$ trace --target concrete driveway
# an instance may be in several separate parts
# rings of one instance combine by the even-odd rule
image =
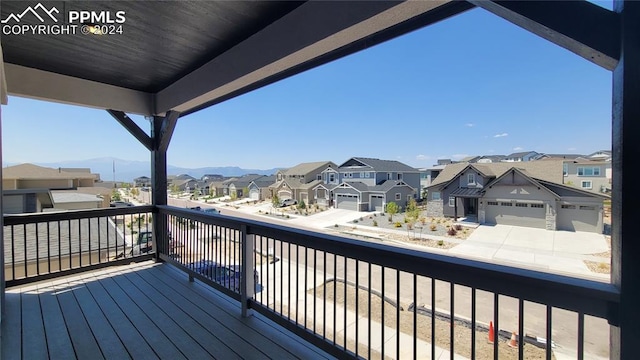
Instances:
[[[569,275],[595,275],[584,264],[583,260],[595,260],[593,254],[607,251],[608,247],[604,235],[586,232],[554,231],[524,227],[501,225],[481,225],[462,243],[449,250],[449,254],[469,258],[473,258],[483,261],[498,263]]]

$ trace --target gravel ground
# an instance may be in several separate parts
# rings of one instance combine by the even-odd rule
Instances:
[[[402,231],[409,234],[404,238],[413,237],[420,233],[424,236],[431,235],[449,237],[457,239],[465,239],[473,232],[472,228],[463,227],[461,231],[457,231],[455,236],[448,235],[447,232],[454,223],[453,219],[426,217],[423,212],[419,217],[420,220],[414,225],[412,230],[407,230],[407,223],[404,222],[405,216],[404,212],[393,216],[393,221],[389,221],[389,215],[382,213],[373,213],[362,217],[353,221],[352,224],[359,227],[362,226],[376,228],[390,229]],[[398,222],[401,227],[396,227]],[[421,226],[422,231],[419,230]]]
[[[471,329],[461,323],[454,322],[454,352],[471,359]],[[450,346],[450,338],[451,322],[436,317],[435,336],[437,346],[448,350]],[[488,344],[488,332],[478,329],[476,333],[476,359],[488,359],[493,358],[493,344]],[[431,318],[417,313],[417,330],[418,338],[431,344],[432,324]],[[385,301],[384,306],[384,324],[394,330],[397,326],[397,311],[396,307]],[[400,311],[400,331],[407,334],[414,334],[413,312],[407,311]],[[374,321],[382,323],[382,299],[372,293],[371,310],[370,318]],[[499,359],[518,359],[518,350],[508,347],[505,340],[499,339],[498,348]],[[545,350],[529,344],[524,343],[524,359],[545,359]],[[364,290],[359,290],[358,312],[360,316],[369,316],[369,293]],[[353,286],[347,285],[347,308],[355,312],[355,290]],[[344,305],[344,283],[336,283],[336,303]],[[334,302],[334,283],[328,283],[326,287],[326,298],[328,303]],[[318,286],[316,290],[316,298],[324,299],[324,286]],[[370,359],[381,359],[381,353],[372,353]],[[360,345],[358,350],[362,354],[366,354],[367,347]],[[352,351],[356,348],[354,343],[349,340],[348,347]],[[308,326],[313,327],[313,319],[308,319]],[[396,355],[386,354],[384,358],[392,358]],[[344,340],[339,338],[337,342],[342,344]],[[313,289],[307,292],[313,296]],[[385,353],[394,351],[387,348]],[[332,333],[327,336],[331,340]],[[407,304],[401,304],[405,309]]]

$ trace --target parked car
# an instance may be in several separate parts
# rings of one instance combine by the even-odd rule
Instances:
[[[151,231],[142,231],[136,235],[138,235],[136,239],[133,243],[131,249],[128,250],[128,253],[124,252],[124,251],[116,256],[115,259],[136,256],[149,253],[153,251],[153,239]],[[169,247],[168,251],[169,255],[174,254],[177,246],[177,243],[170,232],[168,232],[169,242]]]
[[[110,202],[110,207],[129,207],[134,206],[134,204],[129,202],[121,201],[114,201]]]
[[[193,210],[202,211],[206,213],[219,214],[220,212],[220,211],[214,208],[203,208],[199,206],[195,206],[197,207],[190,207],[189,209]]]
[[[220,264],[210,260],[201,260],[198,262],[192,263],[187,266],[191,268],[195,271],[207,277],[223,286],[240,293],[241,281],[241,267],[238,265],[233,265],[231,266]],[[254,284],[257,288],[259,281],[259,275],[256,269],[254,271]]]
[[[292,205],[296,205],[297,204],[297,200],[293,199],[285,199],[280,201],[280,207],[284,207]]]

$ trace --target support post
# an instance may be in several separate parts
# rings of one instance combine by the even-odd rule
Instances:
[[[243,262],[242,267],[241,290],[242,317],[247,317],[251,315],[249,311],[249,299],[252,299],[255,295],[255,289],[256,285],[254,276],[255,272],[255,258],[254,254],[255,242],[255,235],[247,233],[247,225],[241,225],[241,240],[242,258]]]
[[[619,320],[619,324],[611,324],[610,333],[610,359],[640,359],[640,349],[637,345],[637,341],[640,337],[640,312],[637,307],[640,302],[640,264],[637,260],[640,249],[635,221],[640,213],[637,206],[640,201],[640,194],[634,185],[635,170],[640,152],[640,143],[637,138],[640,133],[640,81],[640,2],[628,0],[615,0],[614,9],[620,16],[621,38],[621,53],[620,60],[613,72],[612,170],[612,243],[611,280],[620,290],[620,307],[612,309]]]
[[[151,159],[151,166],[152,202],[153,206],[163,205],[167,205],[168,201],[167,194],[167,162],[166,153],[172,133],[180,113],[170,112],[164,117],[155,116],[152,118],[151,135],[152,144]],[[153,237],[156,249],[156,261],[160,260],[159,255],[162,253],[167,254],[169,250],[165,247],[168,243],[168,225],[165,217],[160,216],[156,210],[153,217]]]

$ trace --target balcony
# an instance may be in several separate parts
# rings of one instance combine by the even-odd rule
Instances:
[[[10,216],[4,216],[5,234],[6,314],[3,323],[2,353],[7,358],[67,357],[142,358],[153,357],[222,358],[316,358],[339,357],[388,358],[486,358],[550,357],[558,352],[573,358],[608,357],[608,323],[618,322],[615,311],[620,296],[613,285],[420,252],[241,219],[166,206],[145,206],[129,208]],[[156,228],[167,230],[154,232],[146,252],[136,250],[138,235]],[[207,270],[201,265],[216,263],[239,274],[220,276],[216,268]],[[516,342],[516,348],[506,346],[514,333]],[[490,345],[486,343],[490,335],[499,340]]]

